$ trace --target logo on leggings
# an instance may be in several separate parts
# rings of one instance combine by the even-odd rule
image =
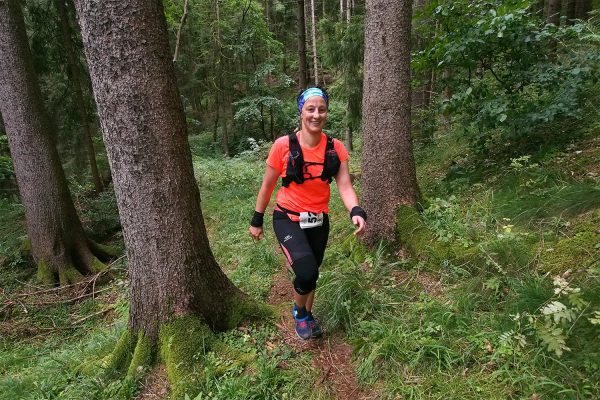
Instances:
[[[288,240],[293,238],[292,237],[291,235],[287,235],[284,239],[283,241],[284,243],[288,241]]]

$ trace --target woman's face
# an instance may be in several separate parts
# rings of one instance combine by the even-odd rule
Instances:
[[[319,96],[314,96],[307,99],[302,108],[301,117],[302,129],[310,133],[321,133],[327,118],[328,113],[327,109],[327,105],[324,99]]]

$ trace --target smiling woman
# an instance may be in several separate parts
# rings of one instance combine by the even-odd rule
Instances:
[[[330,183],[335,179],[343,202],[349,211],[353,224],[357,226],[355,234],[363,234],[367,214],[358,205],[358,200],[351,184],[348,168],[348,153],[341,142],[326,135],[323,130],[328,114],[328,96],[326,91],[320,88],[312,87],[301,92],[297,99],[301,125],[300,130],[278,139],[271,148],[263,181],[257,198],[255,212],[251,222],[250,233],[255,240],[263,238],[263,217],[278,178],[282,176],[282,186],[275,197],[277,202],[273,215],[273,229],[282,249],[294,271],[294,305],[292,309],[297,336],[305,340],[320,336],[322,331],[311,313],[320,266],[323,260],[329,232],[328,204],[330,197]]]

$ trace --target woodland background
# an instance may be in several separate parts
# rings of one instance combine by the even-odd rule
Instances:
[[[103,95],[81,31],[93,46],[93,28],[80,29],[85,2],[29,0],[15,3],[22,9],[34,73],[41,91],[37,99],[49,117],[45,125],[61,162],[41,162],[38,184],[30,185],[39,205],[58,203],[62,190],[44,192],[45,171],[63,170],[70,196],[81,225],[81,237],[89,238],[77,253],[76,269],[47,269],[36,254],[35,236],[26,225],[23,186],[17,187],[15,168],[17,153],[8,144],[9,129],[0,124],[0,399],[160,398],[221,399],[339,398],[476,399],[592,399],[600,397],[600,121],[599,94],[600,31],[597,1],[433,1],[397,2],[350,0],[163,0],[172,66],[185,119],[179,132],[186,130],[195,182],[200,191],[203,220],[212,253],[202,265],[221,267],[229,280],[256,302],[271,305],[234,326],[215,328],[219,318],[201,313],[214,333],[196,320],[172,320],[162,327],[135,324],[137,290],[130,286],[144,260],[123,227],[136,213],[117,206],[115,191],[125,175],[109,168],[109,151],[118,139],[114,122],[95,110]],[[286,269],[266,220],[267,240],[254,245],[246,231],[271,142],[297,127],[296,93],[307,84],[324,85],[332,96],[326,132],[344,141],[351,152],[350,173],[370,215],[369,225],[383,227],[362,242],[353,237],[347,214],[332,185],[332,234],[317,293],[317,314],[326,328],[326,338],[312,344],[299,344],[290,336]],[[379,45],[369,40],[392,19],[401,32]],[[168,144],[145,151],[158,160],[175,159]],[[238,293],[225,283],[222,290],[212,288],[219,304]],[[405,156],[386,169],[385,147]],[[139,99],[141,116],[156,98],[151,91]],[[149,80],[147,76],[132,76],[131,92]],[[389,59],[390,65],[366,62],[380,53]],[[385,114],[398,106],[399,118],[388,123]],[[16,107],[0,107],[5,122]],[[392,191],[380,183],[402,178]],[[168,225],[156,237],[174,237]],[[175,248],[164,252],[167,258],[185,252]],[[156,294],[147,288],[139,303]],[[38,146],[24,143],[17,154]],[[3,89],[9,75],[3,60]],[[131,41],[141,43],[147,39],[131,34]],[[394,68],[406,64],[406,77]],[[132,133],[141,119],[131,118]],[[144,336],[158,343],[145,347]],[[169,182],[156,178],[157,187]]]

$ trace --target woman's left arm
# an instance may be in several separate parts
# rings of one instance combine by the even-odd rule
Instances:
[[[352,212],[353,208],[358,207],[358,199],[352,185],[350,177],[348,163],[347,161],[342,161],[339,170],[335,177],[336,182],[340,196],[346,208]],[[366,224],[365,218],[359,215],[354,215],[352,218],[352,222],[357,228],[354,234],[363,234]]]

